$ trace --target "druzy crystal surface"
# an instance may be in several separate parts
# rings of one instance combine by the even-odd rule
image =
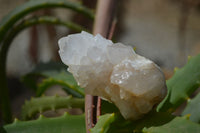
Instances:
[[[61,59],[68,67],[68,71],[72,73],[74,77],[80,86],[84,88],[86,93],[96,96],[99,96],[112,102],[118,107],[122,115],[127,119],[131,119],[135,120],[141,118],[145,114],[149,112],[155,104],[159,103],[164,97],[166,93],[166,87],[164,75],[160,69],[155,63],[150,60],[135,53],[132,47],[119,43],[115,43],[102,37],[102,36],[98,34],[94,36],[86,32],[81,32],[81,33],[69,35],[60,39],[58,43],[60,48],[59,52]]]

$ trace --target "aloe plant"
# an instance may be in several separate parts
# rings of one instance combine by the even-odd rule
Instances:
[[[99,120],[94,128],[90,129],[91,133],[120,133],[143,132],[157,133],[174,132],[191,132],[198,133],[200,129],[200,125],[198,124],[199,120],[198,121],[199,116],[198,112],[198,106],[194,107],[199,104],[199,94],[193,99],[191,99],[186,108],[183,112],[183,116],[175,116],[171,114],[171,110],[164,112],[157,112],[154,110],[149,113],[141,119],[136,121],[125,120],[120,114],[119,112],[113,104],[105,101],[102,102],[102,116],[100,116]],[[61,107],[64,108],[73,107],[77,107],[82,108],[83,104],[84,98],[78,99],[70,97],[66,98],[62,97],[56,97],[62,99],[61,101],[53,100],[56,96],[52,97],[44,97],[34,98],[30,101],[25,103],[22,114],[23,114],[23,118],[33,117],[35,113],[38,113],[47,110],[55,110]],[[34,129],[33,131],[44,132],[48,132],[53,131],[54,126],[50,126],[53,122],[54,118],[45,118],[45,121],[42,121],[42,126],[44,124],[49,126],[49,129],[39,130],[42,127],[38,126],[41,121],[37,120],[19,122],[18,124],[14,123],[9,125],[5,125],[2,130],[4,130],[7,132],[14,132],[30,131],[27,129],[31,124]],[[60,68],[57,67],[60,65],[52,65],[53,67],[48,70],[43,69],[43,70],[39,67],[38,73],[40,71],[41,75],[45,73],[48,75],[56,72],[58,73],[62,72]],[[197,62],[190,60],[187,65],[180,70],[186,70],[188,64],[193,63],[193,67],[199,66],[199,61]],[[176,89],[172,89],[171,91],[168,91],[168,95],[171,95],[172,93],[176,93]],[[77,121],[84,120],[84,116],[80,117],[77,116]],[[55,121],[64,123],[64,119],[63,122],[59,116]],[[58,131],[62,129],[62,124],[60,125],[56,125]],[[178,76],[182,77],[187,76],[184,74],[189,74],[185,72]],[[75,132],[85,132],[85,129],[81,129]],[[71,88],[78,93],[82,94],[76,89]],[[72,123],[68,122],[65,122],[66,125],[70,125]],[[192,59],[198,59],[199,55]],[[51,66],[48,62],[46,66]],[[190,112],[196,108],[197,110]],[[43,63],[42,65],[44,69],[45,68]],[[69,116],[73,119],[74,116]],[[198,72],[200,70],[194,69]],[[196,119],[194,121],[194,114]],[[66,132],[68,130],[63,128]],[[70,82],[66,80],[65,82]],[[65,120],[67,121],[67,116]],[[74,128],[78,128],[73,126],[72,126]],[[176,76],[176,73],[173,75]],[[73,129],[69,129],[73,131]],[[44,77],[47,78],[49,77]]]
[[[22,30],[27,27],[40,23],[47,23],[64,25],[71,28],[79,29],[79,26],[76,25],[71,23],[63,22],[57,19],[46,18],[42,18],[34,20],[28,20],[23,23],[23,21],[20,25],[16,26],[15,26],[17,22],[23,19],[23,17],[37,10],[41,9],[50,8],[54,8],[58,7],[63,8],[70,9],[83,14],[88,17],[92,19],[94,18],[93,12],[89,9],[85,7],[78,3],[66,1],[64,0],[31,0],[20,6],[16,8],[12,11],[6,16],[4,17],[0,23],[0,63],[1,61],[0,67],[1,71],[0,72],[0,99],[2,112],[2,116],[5,122],[11,122],[12,119],[11,114],[10,103],[8,95],[8,90],[6,78],[6,59],[8,50],[11,43],[14,37]]]
[[[47,110],[53,110],[61,108],[84,108],[84,99],[73,98],[72,96],[65,97],[55,96],[42,96],[44,97],[37,98],[33,98],[29,101],[25,101],[25,103],[23,107],[21,113],[23,121],[24,120],[28,119],[32,117],[37,113],[41,113]]]
[[[194,98],[187,101],[187,105],[183,112],[182,111],[182,115],[186,115],[187,114],[191,116],[189,117],[191,121],[198,123],[200,123],[200,114],[199,116],[200,108],[200,101],[199,103],[200,99],[200,93],[198,93]]]
[[[64,91],[66,91],[76,97],[83,98],[84,96],[84,89],[79,87],[76,82],[73,76],[68,72],[67,71],[66,67],[62,64],[53,62],[48,62],[50,63],[41,63],[37,65],[33,71],[22,77],[22,81],[28,86],[35,90],[36,94],[37,97],[41,96],[48,88],[54,85],[60,85],[62,86]],[[42,81],[40,83],[34,82],[33,83],[35,77],[43,77]],[[33,84],[28,84],[31,82]],[[48,69],[47,67],[48,65]]]
[[[125,133],[140,132],[149,133],[188,132],[198,133],[200,130],[200,117],[199,110],[200,96],[198,93],[193,99],[189,97],[200,85],[200,54],[190,58],[187,64],[183,68],[177,69],[172,78],[167,81],[168,94],[162,102],[149,113],[139,120],[132,121],[124,119],[115,105],[107,101],[102,100],[101,105],[101,115],[98,119],[98,121],[94,127],[90,129],[90,133]],[[33,71],[22,77],[22,82],[30,88],[34,90],[36,97],[31,98],[31,100],[25,102],[22,108],[20,120],[15,119],[13,123],[4,125],[0,128],[0,132],[11,133],[21,133],[25,132],[34,133],[44,133],[46,132],[55,133],[59,132],[82,133],[86,132],[85,119],[85,114],[77,115],[70,115],[66,113],[61,116],[53,118],[47,118],[42,115],[37,119],[35,121],[36,114],[41,114],[46,111],[55,111],[61,108],[78,108],[83,110],[85,99],[84,88],[79,87],[72,75],[67,72],[67,67],[57,62],[43,63],[37,65]],[[1,110],[4,121],[8,123],[12,121],[12,115],[10,109],[10,103],[8,95],[8,88],[6,82],[6,58],[8,50],[15,36],[28,27],[39,24],[48,24],[61,25],[79,32],[82,30],[88,30],[83,27],[70,21],[63,21],[56,17],[44,16],[25,18],[24,17],[32,12],[40,9],[57,7],[70,9],[82,14],[91,19],[94,19],[94,12],[79,3],[71,2],[64,0],[31,0],[20,6],[15,9],[4,18],[0,23],[0,93]],[[69,96],[65,97],[57,96],[44,96],[45,91],[55,85],[59,85]],[[173,115],[173,112],[184,102],[188,103],[180,116]],[[38,77],[41,80],[38,82]]]
[[[179,105],[185,101],[189,101],[190,100],[190,96],[196,89],[200,87],[200,62],[200,54],[194,57],[190,57],[187,64],[182,68],[180,69],[176,69],[175,73],[173,77],[167,81],[168,93],[164,100],[160,103],[157,109],[159,111],[165,111],[170,110],[171,112],[175,110]]]
[[[35,132],[42,133],[47,133],[51,132],[52,133],[56,133],[60,132],[60,133],[64,132],[77,133],[84,133],[85,131],[85,124],[84,115],[70,115],[66,113],[63,116],[54,118],[45,118],[44,116],[40,115],[40,116],[37,120],[27,121],[20,121],[16,119],[15,119],[14,123],[4,126],[4,129],[1,130],[8,133],[20,132],[18,133],[28,133],[26,132],[33,133],[37,133]]]

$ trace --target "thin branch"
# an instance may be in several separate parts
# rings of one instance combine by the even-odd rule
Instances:
[[[116,17],[112,22],[109,33],[108,38],[109,39],[111,40],[113,36],[116,26],[117,22],[117,21]]]
[[[30,30],[30,34],[29,32],[30,36],[30,41],[29,39],[30,43],[29,50],[30,57],[32,61],[32,62],[36,64],[38,61],[38,32],[37,27],[35,24]]]

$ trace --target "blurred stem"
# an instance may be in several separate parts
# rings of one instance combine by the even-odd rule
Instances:
[[[186,44],[187,38],[186,39],[187,35],[186,37],[187,30],[187,26],[192,9],[193,8],[199,5],[200,3],[200,1],[198,0],[183,0],[181,1],[180,14],[178,31],[178,38],[179,52],[179,56],[178,60],[181,60],[181,65],[185,64],[186,63],[188,59],[187,57],[189,53],[188,54],[189,50],[189,47],[187,47],[187,42]]]
[[[6,65],[5,52],[7,48],[6,47],[2,47],[0,50],[0,106],[2,114],[2,119],[3,119],[5,123],[11,123],[12,121],[11,109],[10,105],[10,101],[8,89],[7,84],[6,74],[6,70],[5,65]]]
[[[1,106],[3,120],[7,123],[10,123],[12,120],[11,110],[10,103],[8,88],[7,84],[6,71],[6,64],[7,54],[12,41],[17,34],[26,28],[37,24],[50,24],[61,25],[79,32],[82,30],[84,30],[84,28],[78,25],[71,22],[64,22],[54,17],[50,17],[45,16],[41,17],[35,17],[24,21],[19,24],[13,28],[12,28],[10,33],[9,33],[2,43],[2,45],[0,51],[0,91],[0,108]]]
[[[95,35],[97,34],[101,34],[103,37],[108,38],[108,36],[112,22],[113,19],[115,14],[114,13],[115,8],[116,6],[116,2],[119,0],[98,0],[97,6],[97,10],[96,14],[95,19],[93,30],[93,34]]]
[[[43,28],[44,28],[46,35],[47,33],[48,43],[47,41],[48,47],[52,55],[51,59],[54,60],[59,59],[57,43],[56,42],[56,31],[55,26],[51,25],[46,25],[44,26],[39,27],[35,26],[32,26],[30,30],[30,37],[29,42],[30,46],[29,47],[29,52],[30,58],[34,64],[38,63],[38,57],[39,51],[38,47],[40,38],[39,34]],[[39,12],[35,12],[31,15],[36,16],[53,16],[53,13],[51,9],[44,9],[46,10],[37,11]]]
[[[30,44],[29,51],[28,49],[31,58],[30,58],[32,61],[33,62],[36,64],[38,61],[38,30],[36,25],[34,26],[32,26],[29,32],[30,32],[30,38],[29,42],[30,40]]]
[[[179,58],[181,62],[181,65],[185,64],[187,60],[187,52],[188,50],[186,46],[186,30],[189,16],[191,7],[191,5],[188,0],[183,0],[182,2],[179,22],[178,36],[179,54]]]
[[[115,10],[117,0],[98,0],[97,7],[93,32],[94,35],[99,34],[101,34],[103,37],[108,38],[110,29],[114,15],[114,8]],[[86,127],[87,133],[90,133],[89,129],[93,127],[96,123],[97,122],[97,118],[100,114],[101,100],[100,98],[96,96],[86,95],[85,105],[86,123]]]

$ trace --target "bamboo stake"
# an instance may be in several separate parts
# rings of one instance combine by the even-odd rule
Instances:
[[[114,16],[114,11],[116,6],[116,2],[119,0],[98,0],[96,14],[94,26],[93,31],[93,35],[100,34],[104,37],[111,39],[112,35],[113,35],[114,29],[110,27],[115,27],[112,23]],[[86,98],[85,103],[86,127],[87,133],[90,133],[89,129],[93,127],[96,123],[97,122],[97,118],[100,114],[101,100],[100,98],[96,96],[86,95],[85,100]],[[111,33],[110,31],[111,28]]]

